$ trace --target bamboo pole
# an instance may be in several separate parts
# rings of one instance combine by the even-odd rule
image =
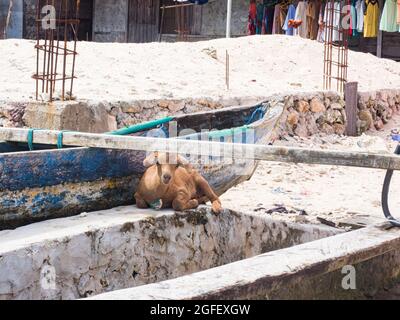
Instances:
[[[6,19],[4,30],[4,39],[7,39],[7,31],[10,23],[11,17],[13,6],[13,0],[10,0],[9,2],[9,6]]]
[[[119,136],[107,134],[99,134],[75,132],[63,132],[63,145],[72,146],[92,147],[112,149],[120,149],[167,152],[207,156],[222,156],[226,159],[242,159],[301,163],[331,165],[400,170],[400,156],[392,154],[378,154],[365,152],[333,151],[304,148],[247,144],[213,142],[207,141],[197,141],[181,139],[169,139],[132,136]],[[11,128],[0,128],[0,141],[27,142],[29,129]],[[34,134],[34,143],[56,145],[60,131],[48,130],[36,130]]]

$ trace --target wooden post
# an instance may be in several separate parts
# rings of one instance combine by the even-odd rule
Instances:
[[[382,58],[382,48],[383,32],[380,30],[378,30],[377,41],[377,52],[376,54],[378,58]],[[378,1],[379,5],[379,17],[378,21],[382,20],[381,19],[384,3],[384,1],[382,0],[380,0]]]
[[[230,57],[227,49],[226,51],[226,84],[227,90],[229,90],[230,72],[230,61],[229,59]]]
[[[345,109],[347,121],[346,128],[346,135],[351,136],[357,136],[357,124],[358,102],[358,82],[349,82],[345,84]]]
[[[237,159],[272,161],[295,163],[319,164],[341,166],[350,166],[390,170],[400,170],[400,156],[395,154],[332,150],[267,145],[257,144],[247,144],[207,141],[199,141],[169,138],[171,139],[137,136],[120,136],[108,134],[98,134],[78,132],[63,132],[63,146],[79,146],[112,149],[154,151],[196,155],[224,157],[222,161]],[[30,129],[12,128],[0,128],[0,141],[27,142]],[[34,143],[57,145],[60,131],[48,130],[36,130],[34,134]]]

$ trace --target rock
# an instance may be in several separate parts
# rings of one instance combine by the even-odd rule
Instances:
[[[324,112],[326,110],[325,106],[321,101],[319,98],[313,98],[310,103],[310,107],[311,111],[315,113]]]
[[[26,126],[41,129],[64,130],[98,133],[102,133],[112,131],[117,129],[117,124],[116,117],[108,114],[104,105],[91,105],[84,102],[75,102],[71,101],[65,102],[59,102],[47,103],[35,102],[29,103],[26,108],[23,116],[23,120]]]
[[[335,109],[331,109],[327,111],[326,116],[326,122],[330,124],[336,123],[340,123],[343,124],[344,122],[344,118],[340,110]]]
[[[368,110],[363,110],[359,112],[358,117],[360,120],[365,122],[366,123],[362,126],[365,127],[365,130],[361,131],[363,132],[368,130],[373,124],[373,118],[371,114]]]
[[[345,125],[337,123],[336,123],[334,124],[333,125],[333,129],[335,133],[335,134],[342,135],[345,133]]]
[[[295,125],[297,125],[297,124],[299,120],[299,116],[297,112],[295,111],[291,112],[287,117],[287,122],[292,129]]]
[[[142,111],[143,109],[143,107],[139,105],[127,105],[129,104],[121,106],[121,108],[122,112],[127,113],[138,113]]]
[[[170,103],[170,101],[164,100],[160,101],[157,104],[157,106],[161,108],[162,109],[167,109],[169,107]]]
[[[383,121],[380,119],[374,122],[375,129],[376,128],[378,130],[379,130],[383,129],[384,125]]]
[[[335,133],[333,127],[327,123],[323,123],[321,127],[321,131],[324,133],[329,134],[333,134]]]
[[[316,119],[314,117],[310,117],[306,119],[308,134],[310,135],[314,135],[318,133],[319,131],[319,127],[318,127]]]
[[[344,108],[345,107],[341,104],[337,102],[333,103],[330,105],[331,109],[336,110],[340,110]]]
[[[168,108],[172,113],[176,113],[176,112],[181,110],[184,109],[185,105],[183,102],[172,102],[168,107]]]
[[[308,135],[307,124],[304,118],[300,117],[299,120],[299,121],[294,131],[294,133],[298,136],[303,137],[307,137]]]
[[[310,109],[309,103],[307,101],[301,100],[296,103],[296,108],[299,112],[304,113],[309,111]]]

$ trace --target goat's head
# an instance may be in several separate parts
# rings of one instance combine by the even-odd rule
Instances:
[[[188,165],[188,161],[180,155],[166,153],[162,153],[154,152],[149,155],[144,159],[143,164],[146,168],[152,167],[153,166],[157,166],[157,171],[160,178],[161,183],[168,185],[171,181],[176,170],[180,166]]]

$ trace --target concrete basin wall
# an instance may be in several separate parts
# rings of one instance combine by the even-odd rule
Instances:
[[[148,285],[101,294],[90,299],[242,299],[367,299],[387,297],[393,286],[398,286],[400,279],[400,229],[391,227],[387,223],[380,225],[372,226],[351,232],[345,233],[292,247],[274,251],[236,262],[178,278]]]
[[[241,214],[228,210],[217,216],[211,213],[207,207],[201,207],[196,211],[180,214],[169,211],[140,210],[131,206],[109,210],[82,214],[78,216],[42,222],[19,228],[0,232],[0,299],[76,299],[115,290],[149,284],[182,276],[255,256],[267,252],[334,235],[337,231],[330,228],[289,224],[250,214]]]

